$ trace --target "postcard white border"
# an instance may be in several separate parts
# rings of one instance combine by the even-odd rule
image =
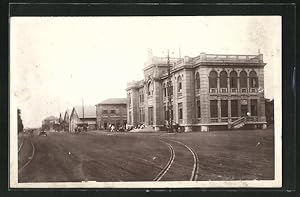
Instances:
[[[278,188],[282,187],[282,66],[281,67],[274,69],[273,76],[274,87],[278,91],[274,91],[274,119],[275,124],[274,135],[274,145],[275,143],[274,152],[275,150],[274,159],[275,157],[274,166],[274,180],[264,181],[266,180],[240,181],[183,181],[161,182],[83,182],[79,183],[69,182],[43,183],[18,183],[18,145],[17,138],[18,140],[17,129],[17,105],[14,93],[14,80],[16,76],[13,75],[14,71],[14,68],[10,67],[10,73],[9,77],[10,83],[10,110],[9,129],[10,127],[9,140],[10,145],[9,150],[9,182],[10,188]],[[282,25],[281,16],[277,16],[280,21],[281,27]],[[281,54],[282,52],[282,39],[281,41]],[[281,56],[280,60],[282,65],[282,58]],[[280,32],[281,36],[282,38],[282,32]]]

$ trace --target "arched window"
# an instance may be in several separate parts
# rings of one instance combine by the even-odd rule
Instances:
[[[240,88],[247,88],[247,73],[245,71],[241,71],[240,74],[240,79],[239,77],[240,83]]]
[[[232,71],[231,73],[230,71],[230,88],[237,88],[237,72],[236,71]]]
[[[177,78],[177,83],[178,87],[177,85],[178,89],[178,93],[182,93],[182,80],[180,76]]]
[[[217,72],[215,71],[211,71],[209,75],[209,88],[217,88]]]
[[[153,86],[152,82],[149,82],[148,85],[148,96],[154,95],[153,94]]]
[[[250,88],[258,88],[258,79],[257,75],[255,71],[251,71],[249,75],[250,81]]]
[[[222,71],[220,74],[220,88],[227,88],[227,78],[228,76],[226,71]]]
[[[200,90],[200,77],[198,72],[197,71],[195,78],[195,83],[197,91],[199,88]]]

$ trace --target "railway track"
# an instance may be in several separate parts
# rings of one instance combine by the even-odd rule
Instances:
[[[18,153],[19,153],[23,145],[24,141],[24,139],[23,139],[18,149]]]
[[[31,140],[30,141],[32,148],[32,153],[30,157],[28,157],[28,161],[20,168],[19,167],[18,173],[20,173],[25,167],[29,165],[29,164],[32,160],[34,156],[35,152],[35,148]]]
[[[190,177],[190,181],[197,181],[198,177],[199,165],[199,159],[197,154],[192,148],[181,142],[176,140],[169,140],[183,146],[190,151],[193,157],[193,167],[192,172]],[[170,157],[166,165],[165,166],[157,175],[153,180],[154,181],[160,181],[163,177],[168,171],[173,163],[175,158],[175,151],[172,145],[171,144],[166,142],[167,141],[159,140],[164,143],[169,147],[170,151]]]
[[[181,142],[176,140],[170,140],[179,144],[180,144],[186,148],[192,153],[194,162],[193,167],[192,173],[191,174],[190,181],[197,181],[198,177],[199,165],[199,159],[197,154],[192,148]]]
[[[174,149],[171,144],[168,143],[164,141],[160,140],[160,141],[164,143],[169,147],[171,155],[170,153],[170,157],[166,165],[157,175],[153,180],[154,181],[160,181],[161,179],[167,172],[171,166],[175,158],[175,153]]]

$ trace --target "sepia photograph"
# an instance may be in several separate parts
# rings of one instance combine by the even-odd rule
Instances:
[[[282,184],[282,102],[281,93],[282,59],[281,16],[179,16],[99,17],[10,17],[10,55],[9,59],[10,115],[9,153],[10,157],[10,188],[242,188],[280,188]]]

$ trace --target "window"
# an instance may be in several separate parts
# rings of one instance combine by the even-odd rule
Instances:
[[[181,120],[182,120],[183,116],[182,103],[178,103],[178,119]]]
[[[220,74],[220,88],[227,88],[227,78],[228,76],[226,71],[222,71]]]
[[[258,79],[257,75],[255,71],[251,71],[249,75],[250,79],[250,88],[258,88]]]
[[[239,102],[241,102],[241,116],[246,116],[248,111],[248,100],[247,99],[243,99]]]
[[[182,93],[182,81],[180,75],[177,79],[178,89],[178,93]]]
[[[252,99],[250,100],[251,104],[251,116],[257,116],[257,99]]]
[[[241,71],[240,74],[240,88],[247,88],[247,73],[245,71]]]
[[[221,117],[228,117],[228,100],[221,100]]]
[[[237,88],[237,72],[236,71],[232,71],[230,74],[230,88]]]
[[[211,118],[214,118],[218,117],[217,101],[218,100],[210,100],[210,112]]]
[[[103,110],[102,113],[103,114],[107,114],[109,112],[107,110]]]
[[[143,91],[140,91],[139,99],[140,103],[143,103],[144,101],[144,96]]]
[[[200,90],[200,77],[198,72],[197,71],[195,78],[195,83],[197,91],[199,88]]]
[[[209,88],[217,88],[217,72],[215,71],[211,71],[209,75]]]
[[[164,106],[165,118],[165,120],[168,120],[169,118],[169,114],[168,107],[166,106]]]
[[[196,107],[197,109],[196,114],[197,118],[201,118],[201,111],[200,100],[197,100],[196,103]]]
[[[112,114],[116,114],[116,111],[114,110],[110,110],[111,115]]]
[[[118,128],[120,125],[120,121],[118,119],[116,122],[116,127]]]
[[[152,82],[149,82],[148,85],[148,96],[152,96],[153,94],[153,86]]]
[[[142,111],[142,122],[145,122],[145,113],[143,108]]]
[[[173,94],[173,86],[169,86],[168,89],[167,93],[168,91],[168,96],[172,96]]]
[[[238,100],[231,100],[231,117],[238,117]]]
[[[163,94],[165,98],[167,95],[167,88],[165,86],[163,89]]]
[[[142,108],[140,108],[140,122],[143,122],[142,117]]]
[[[148,110],[148,115],[149,125],[153,125],[153,107],[149,107]]]

